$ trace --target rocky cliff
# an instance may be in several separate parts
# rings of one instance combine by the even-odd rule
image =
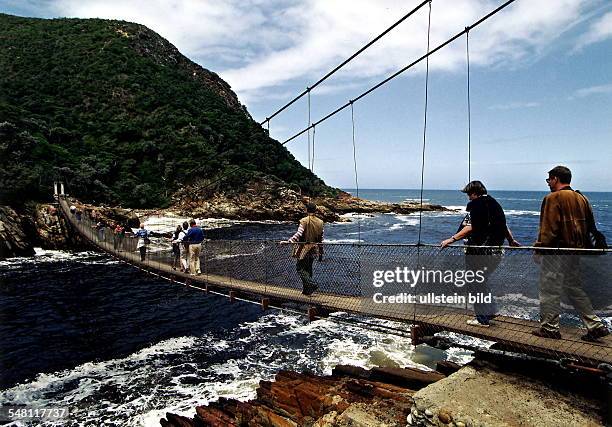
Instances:
[[[34,247],[40,247],[44,249],[63,249],[80,250],[88,247],[71,229],[54,204],[28,204],[16,210],[7,206],[0,206],[0,259],[19,256],[34,256]]]

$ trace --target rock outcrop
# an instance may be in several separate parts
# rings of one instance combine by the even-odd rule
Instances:
[[[44,249],[70,249],[77,250],[86,248],[84,243],[77,234],[72,232],[56,206],[52,204],[30,204],[17,210],[6,206],[0,206],[0,258],[23,256],[34,256],[34,247],[40,247]]]
[[[351,366],[337,366],[330,377],[284,371],[278,373],[274,382],[262,381],[257,391],[257,398],[247,402],[225,399],[195,408],[196,416],[191,418],[168,413],[160,422],[163,427],[241,426],[266,427],[278,426],[345,427],[351,426],[368,427],[382,426],[479,427],[541,426],[545,427],[572,426],[603,426],[604,393],[596,379],[582,377],[579,382],[566,371],[542,372],[541,368],[526,361],[517,364],[515,360],[496,363],[487,362],[477,358],[465,367],[446,361],[437,362],[437,371],[423,371],[407,368],[374,368],[370,370]]]
[[[0,206],[0,258],[5,258],[19,256],[30,256],[34,254],[33,246],[24,229],[21,218],[13,209],[7,206]]]
[[[233,399],[221,399],[208,405],[196,407],[196,417],[190,418],[168,413],[160,422],[163,427],[188,426],[304,426],[328,427],[336,426],[404,426],[413,403],[412,394],[420,388],[445,377],[442,373],[394,368],[366,370],[361,368],[346,366],[337,366],[331,376],[321,376],[308,373],[297,373],[289,371],[282,371],[277,374],[274,382],[262,381],[257,391],[257,398],[247,402],[240,402]]]
[[[597,402],[583,395],[578,395],[566,389],[560,388],[556,390],[549,384],[535,378],[516,373],[503,372],[486,365],[476,363],[471,366],[467,366],[430,386],[420,390],[413,395],[414,405],[408,418],[408,426],[470,427],[479,426],[530,426],[555,427],[563,425],[570,426],[598,426],[603,424],[600,415],[601,409]]]
[[[415,202],[392,203],[367,200],[355,197],[345,192],[339,190],[336,196],[316,197],[312,198],[304,196],[295,188],[289,186],[285,183],[269,179],[262,179],[251,182],[242,192],[209,192],[204,185],[201,189],[196,185],[184,188],[176,192],[173,198],[174,204],[173,209],[180,211],[182,215],[203,218],[222,218],[248,220],[278,220],[295,221],[304,216],[304,204],[311,201],[318,205],[318,215],[327,222],[342,220],[341,215],[349,213],[391,213],[406,214],[417,212],[421,207],[419,203]],[[424,211],[441,211],[447,209],[440,205],[424,203],[422,207]]]

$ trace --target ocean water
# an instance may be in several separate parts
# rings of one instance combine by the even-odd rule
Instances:
[[[208,295],[149,276],[95,252],[38,251],[35,257],[0,261],[0,402],[4,405],[69,406],[73,413],[67,425],[107,425],[156,426],[166,411],[193,416],[193,408],[222,396],[245,400],[254,397],[258,381],[271,379],[281,369],[309,370],[328,374],[337,363],[347,363],[360,366],[412,366],[429,369],[441,358],[466,363],[471,353],[457,348],[442,351],[425,346],[413,347],[407,337],[368,330],[344,322],[360,318],[343,312],[310,324],[297,314],[275,311],[262,312],[258,306],[245,303],[231,304],[222,297]],[[415,242],[418,234],[419,215],[385,215],[351,216],[352,222],[326,225],[326,240],[338,242]],[[545,192],[492,192],[505,209],[509,225],[520,242],[530,245],[536,238],[540,203]],[[425,191],[425,200],[456,209],[449,212],[423,213],[421,220],[423,241],[435,243],[453,234],[462,218],[466,199],[462,193],[451,191]],[[277,222],[239,223],[209,221],[207,237],[249,239],[256,238],[287,239],[295,230],[296,224]],[[587,194],[593,204],[599,228],[612,240],[612,193]],[[397,202],[420,197],[417,190],[360,190],[360,197]],[[162,218],[149,218],[149,224],[162,230],[171,229],[175,221]],[[380,320],[380,324],[408,331],[407,326]],[[526,298],[519,294],[508,298]]]

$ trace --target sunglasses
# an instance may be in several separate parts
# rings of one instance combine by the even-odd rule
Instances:
[[[556,177],[549,177],[548,179],[547,177],[545,181],[548,183],[550,183],[552,180],[558,178]]]

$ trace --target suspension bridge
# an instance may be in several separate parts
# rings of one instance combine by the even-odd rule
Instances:
[[[606,337],[597,342],[586,342],[580,338],[586,331],[579,327],[579,318],[567,311],[567,323],[561,327],[562,340],[535,337],[530,332],[539,326],[533,315],[538,313],[538,265],[533,263],[533,248],[504,248],[503,259],[490,283],[501,313],[488,328],[467,325],[466,320],[473,318],[473,310],[465,304],[424,304],[420,303],[382,304],[375,301],[371,271],[393,270],[398,266],[406,266],[411,269],[436,268],[446,271],[463,267],[465,255],[462,247],[439,248],[429,245],[341,244],[325,244],[325,261],[315,266],[315,274],[321,291],[309,296],[303,294],[300,280],[295,270],[295,260],[290,256],[291,248],[274,241],[252,240],[210,240],[204,242],[201,260],[203,274],[195,276],[172,269],[172,258],[168,251],[149,251],[146,259],[141,261],[134,238],[117,236],[110,230],[101,233],[95,221],[85,212],[79,220],[70,210],[70,201],[60,195],[59,202],[60,211],[74,230],[92,245],[120,261],[140,269],[147,273],[200,291],[225,295],[232,301],[242,300],[258,303],[265,309],[274,307],[301,312],[314,319],[339,311],[409,324],[403,332],[410,333],[415,345],[424,338],[443,331],[457,333],[495,342],[495,348],[593,367],[612,363],[612,337]],[[610,290],[603,288],[606,279],[612,276],[612,251],[601,251],[600,255],[586,257],[584,268],[588,279],[601,279],[584,285],[588,291],[596,287],[598,307],[607,311],[611,302]],[[433,286],[415,289],[415,295],[426,296],[440,291],[440,287]]]
[[[495,247],[501,262],[488,283],[499,313],[488,329],[466,323],[475,316],[467,298],[469,288],[453,289],[451,294],[457,298],[450,303],[438,304],[431,296],[448,291],[448,287],[432,284],[408,290],[397,283],[385,290],[391,294],[400,294],[406,290],[417,299],[407,302],[382,304],[376,301],[379,293],[371,280],[375,271],[392,271],[401,265],[415,271],[427,269],[456,271],[466,267],[464,247],[452,246],[442,250],[436,246],[424,244],[421,239],[421,214],[419,210],[419,240],[410,244],[325,244],[325,260],[315,266],[315,279],[320,288],[314,295],[302,295],[300,280],[295,270],[295,260],[290,256],[291,248],[273,241],[253,240],[210,240],[204,241],[201,262],[204,267],[201,275],[194,276],[172,269],[172,258],[167,251],[149,251],[144,262],[136,251],[134,239],[101,232],[87,212],[79,219],[68,209],[72,203],[63,193],[57,196],[60,210],[72,228],[93,246],[115,258],[153,275],[200,291],[225,295],[233,302],[239,300],[257,303],[265,309],[273,307],[305,313],[313,320],[333,312],[353,313],[361,316],[368,327],[386,328],[377,318],[398,322],[406,328],[388,327],[411,335],[414,345],[440,332],[460,334],[488,341],[491,348],[555,361],[604,373],[612,363],[612,336],[607,336],[593,343],[580,339],[587,331],[580,327],[580,317],[569,306],[563,306],[561,339],[535,337],[531,332],[539,326],[539,279],[540,265],[534,261],[535,248]],[[386,30],[262,122],[269,127],[272,119],[304,96],[308,97],[308,126],[285,140],[283,146],[302,135],[308,134],[308,167],[314,169],[315,134],[317,126],[348,107],[351,111],[353,154],[356,189],[359,197],[354,115],[354,104],[422,61],[426,61],[420,203],[422,208],[427,131],[427,99],[429,80],[429,57],[462,36],[466,37],[468,147],[468,166],[471,161],[470,120],[469,37],[471,31],[515,1],[508,1],[434,48],[430,46],[432,1],[425,0]],[[403,68],[315,122],[311,122],[310,107],[311,91],[401,23],[425,6],[429,6],[426,53]],[[600,317],[612,316],[612,292],[608,282],[612,274],[612,250],[585,250],[568,253],[558,250],[560,263],[565,256],[580,257],[580,275],[585,290],[590,296]],[[237,166],[213,180],[212,185],[241,167]]]

